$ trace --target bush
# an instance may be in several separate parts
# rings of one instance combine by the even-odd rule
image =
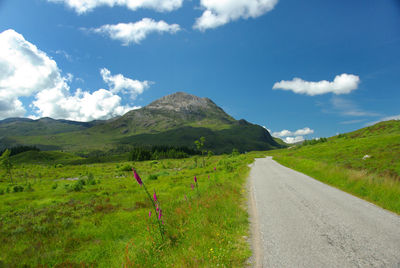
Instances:
[[[158,175],[154,174],[150,174],[152,175],[149,175],[148,179],[151,180],[157,180],[158,179]]]
[[[85,181],[83,180],[79,180],[77,181],[73,184],[71,188],[72,188],[72,190],[77,192],[82,190],[84,188],[83,186],[85,185]]]
[[[5,193],[3,189],[0,189],[0,195],[3,195]]]
[[[94,176],[91,172],[90,174],[89,172],[88,177],[86,184],[89,185],[96,185],[96,179],[95,181]]]
[[[119,171],[132,171],[132,166],[128,164],[126,164],[122,166],[119,168]]]
[[[59,184],[55,183],[52,185],[52,189],[54,190],[57,189],[58,185]]]
[[[18,192],[23,192],[24,191],[24,187],[19,185],[17,185],[13,187],[13,192],[17,193]]]

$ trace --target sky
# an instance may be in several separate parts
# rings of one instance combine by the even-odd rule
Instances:
[[[213,0],[0,0],[0,119],[12,117],[27,117],[35,119],[45,117],[83,121],[111,118],[144,106],[163,96],[180,91],[211,99],[236,119],[242,119],[266,127],[273,135],[291,143],[311,138],[327,137],[361,128],[379,121],[400,118],[400,0],[392,0]]]

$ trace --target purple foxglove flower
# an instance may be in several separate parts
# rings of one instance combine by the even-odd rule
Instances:
[[[136,179],[140,186],[143,184],[142,180],[141,179],[133,167],[132,170],[134,174],[135,179]]]
[[[216,171],[216,167],[214,167],[214,171]]]
[[[191,185],[192,191],[194,189],[194,185],[192,183]]]
[[[194,178],[194,182],[197,183],[197,179],[195,175]]]
[[[157,198],[155,190],[154,191],[153,197],[155,202],[157,202]]]
[[[160,220],[162,216],[162,210],[160,208],[158,218]]]
[[[151,218],[151,209],[149,212],[149,218]]]

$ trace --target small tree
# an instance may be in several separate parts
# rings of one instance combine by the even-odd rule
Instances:
[[[7,174],[9,175],[11,182],[12,183],[13,183],[12,174],[12,168],[13,166],[10,160],[10,154],[12,152],[8,149],[6,149],[0,158],[0,163],[1,167],[5,169]]]
[[[204,154],[206,151],[204,149],[205,137],[201,136],[203,137],[200,137],[200,139],[195,141],[194,144],[195,142],[196,148],[200,151],[201,151],[202,156],[203,160],[203,167],[205,167],[205,163]]]

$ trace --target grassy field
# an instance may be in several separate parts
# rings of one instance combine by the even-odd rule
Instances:
[[[322,142],[311,145],[299,146],[288,149],[267,152],[276,160],[284,165],[297,170],[336,187],[372,202],[384,208],[400,214],[400,121],[386,121],[364,129],[330,138],[326,142]]]
[[[246,209],[246,195],[244,186],[249,169],[247,165],[262,154],[251,153],[237,156],[216,156],[206,159],[206,167],[196,167],[194,159],[109,163],[85,165],[55,165],[53,161],[40,164],[16,164],[12,172],[15,184],[11,184],[5,174],[0,183],[0,266],[13,267],[107,267],[242,267],[251,254],[246,238],[248,234],[248,217]],[[151,193],[155,190],[163,212],[163,221],[164,239],[161,238],[155,213],[148,217],[153,205],[142,188],[136,181],[130,169],[133,165]],[[195,175],[198,180],[198,190],[191,187]]]

